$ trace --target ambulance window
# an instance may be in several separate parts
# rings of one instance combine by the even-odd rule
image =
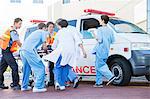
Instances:
[[[72,26],[76,27],[76,24],[77,20],[71,20],[67,22],[69,23],[68,24]]]
[[[96,29],[101,26],[100,25],[100,24],[98,20],[94,18],[88,18],[90,19],[85,19],[81,20],[81,22],[80,31],[83,37],[83,39],[93,39],[94,38],[92,33],[87,30],[94,28]]]
[[[121,20],[111,19],[110,18],[110,23],[111,23],[114,29],[117,33],[133,33],[146,34],[146,32],[137,26],[129,22]]]

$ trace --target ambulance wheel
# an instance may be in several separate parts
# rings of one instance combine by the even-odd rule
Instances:
[[[150,75],[145,75],[145,77],[149,82],[150,80]]]
[[[113,82],[114,85],[124,86],[129,84],[129,83],[131,79],[131,70],[130,65],[125,59],[121,58],[115,58],[111,61],[110,61],[109,65],[110,69],[112,72],[116,77],[116,78]]]

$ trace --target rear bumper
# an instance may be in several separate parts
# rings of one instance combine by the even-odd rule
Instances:
[[[150,74],[150,51],[132,51],[132,56],[129,60],[132,66],[132,71],[134,76],[137,76]]]

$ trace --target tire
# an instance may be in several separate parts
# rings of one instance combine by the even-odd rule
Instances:
[[[149,82],[150,80],[150,75],[145,75],[145,77]]]
[[[130,65],[125,59],[121,58],[113,58],[115,59],[111,60],[109,64],[108,64],[110,68],[110,69],[115,76],[117,77],[113,82],[114,85],[125,86],[129,84],[131,79],[131,69]]]

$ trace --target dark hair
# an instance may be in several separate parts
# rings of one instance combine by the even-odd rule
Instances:
[[[20,18],[15,18],[14,21],[14,23],[18,23],[19,22],[23,20]]]
[[[52,22],[48,22],[46,25],[48,28],[50,24],[51,26],[51,23],[54,27],[56,25]]]
[[[46,24],[42,23],[39,23],[38,25],[38,29],[41,29],[46,28]]]
[[[68,24],[67,20],[63,19],[59,19],[56,21],[56,25],[57,24],[63,28],[68,26]]]
[[[107,24],[109,20],[109,17],[107,15],[102,15],[101,18],[103,21],[104,19],[104,23]]]

